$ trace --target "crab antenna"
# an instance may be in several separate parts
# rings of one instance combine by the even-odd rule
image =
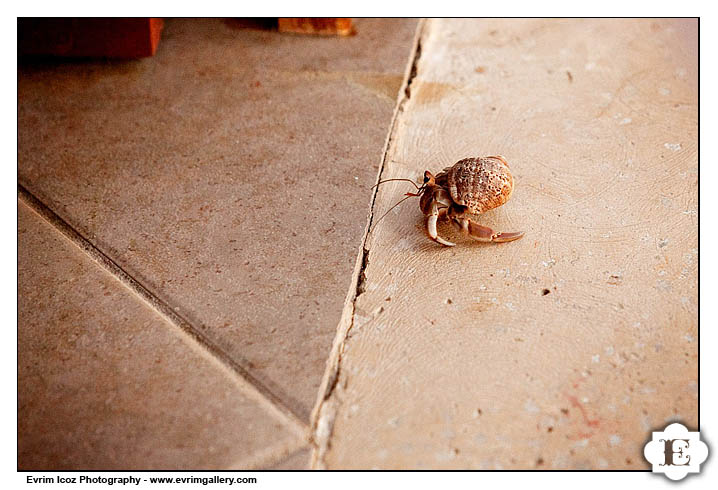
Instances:
[[[387,179],[379,182],[370,188],[378,187],[377,186],[386,182],[395,181],[405,181],[409,182],[414,185],[417,190],[421,188],[413,181],[409,179],[399,178],[394,178],[390,179]]]
[[[406,196],[395,204],[388,210],[373,224],[372,229],[372,230],[375,229],[379,222],[391,211],[400,204],[406,200],[412,197],[417,197],[421,195],[418,192],[417,194],[411,193],[406,193]]]

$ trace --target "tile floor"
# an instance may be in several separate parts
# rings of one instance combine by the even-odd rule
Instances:
[[[238,20],[169,19],[156,57],[135,61],[23,62],[19,68],[19,284],[20,468],[197,468],[306,466],[310,416],[336,330],[369,208],[369,202],[415,34],[416,20],[359,19],[354,38],[307,37],[248,27]],[[74,245],[32,209],[45,206],[76,235]],[[81,248],[91,248],[115,264],[113,269],[100,268]],[[118,272],[129,278],[128,288],[113,278]],[[144,297],[131,288],[143,288]]]

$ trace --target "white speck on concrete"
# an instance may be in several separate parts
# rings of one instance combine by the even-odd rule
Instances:
[[[599,458],[598,461],[598,466],[601,468],[606,468],[608,467],[608,463],[605,459],[601,458]]]
[[[403,251],[407,250],[411,248],[411,242],[408,238],[404,237],[397,241],[395,246],[395,250],[399,251]]]
[[[508,302],[506,304],[505,302],[505,307],[511,311],[516,311],[516,308],[512,303]]]
[[[550,261],[542,261],[541,264],[545,267],[550,267],[554,265],[555,265],[556,261],[553,259],[548,260]]]
[[[586,71],[591,71],[595,69],[596,67],[596,63],[592,61],[585,64],[585,66],[584,66]]]
[[[353,323],[354,327],[360,328],[371,320],[371,318],[370,317],[358,314],[355,314]]]
[[[620,445],[621,441],[621,437],[615,434],[614,434],[610,436],[609,440],[609,444],[614,447]]]
[[[669,239],[667,238],[662,238],[664,239],[659,239],[658,243],[658,247],[661,248],[665,247],[669,243]]]
[[[681,144],[679,143],[664,143],[664,147],[668,149],[676,152],[681,150],[682,148]]]
[[[685,79],[687,76],[687,71],[685,68],[681,67],[680,67],[678,68],[677,68],[675,73],[678,78]]]
[[[450,449],[443,450],[435,453],[435,459],[438,461],[443,462],[451,460],[455,458],[456,456],[456,451],[452,449],[448,448]]]
[[[525,404],[524,407],[527,412],[534,413],[538,413],[540,410],[538,406],[530,399],[528,399]]]
[[[671,94],[671,93],[670,89],[663,87],[662,86],[659,90],[659,93],[664,96],[667,96]]]
[[[592,362],[595,363],[599,363],[600,361],[600,355],[597,354],[592,356]]]
[[[613,346],[609,346],[604,349],[606,354],[609,355],[609,356],[614,354],[614,348]]]
[[[632,122],[632,119],[628,117],[624,118],[617,124],[621,125],[625,125],[628,124]]]
[[[689,334],[685,334],[683,338],[688,342],[693,342],[695,340],[693,336]]]
[[[552,460],[551,464],[552,468],[557,469],[562,469],[567,467],[568,465],[568,459],[566,455],[558,455],[557,457]]]
[[[398,427],[399,423],[399,417],[397,416],[388,420],[387,423],[390,426],[394,428]]]
[[[582,397],[581,400],[582,403],[587,403],[589,402],[589,398],[587,397]]]

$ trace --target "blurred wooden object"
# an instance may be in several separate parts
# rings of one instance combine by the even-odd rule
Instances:
[[[18,55],[45,55],[67,57],[141,58],[154,55],[157,49],[163,24],[162,19],[156,18],[18,18]]]
[[[280,32],[287,32],[304,34],[348,36],[354,34],[353,22],[351,18],[278,18],[278,27]]]

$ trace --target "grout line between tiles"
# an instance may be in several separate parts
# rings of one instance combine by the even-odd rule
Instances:
[[[229,471],[266,470],[271,469],[301,451],[309,448],[306,440],[300,441],[296,439],[289,439],[281,442],[273,446],[266,447],[256,451],[252,454],[244,459],[230,465],[225,469]]]
[[[342,353],[349,333],[353,325],[355,303],[358,297],[363,291],[365,277],[364,272],[368,264],[370,250],[366,247],[374,216],[374,206],[379,188],[375,186],[369,205],[369,211],[362,241],[362,248],[357,257],[351,283],[345,301],[344,307],[337,327],[337,331],[327,363],[327,367],[319,390],[317,400],[311,416],[311,434],[312,452],[310,469],[325,469],[325,455],[331,445],[330,441],[337,409],[336,393],[335,389],[340,378]],[[400,118],[407,102],[411,97],[411,84],[416,76],[423,43],[429,31],[427,19],[421,19],[418,23],[408,60],[403,83],[398,95],[394,113],[389,128],[382,153],[381,165],[375,182],[379,182],[384,171],[392,144],[395,139]]]
[[[302,418],[302,414],[297,413],[237,362],[199,329],[146,288],[103,252],[95,246],[23,186],[18,183],[18,199],[26,205],[76,246],[84,252],[95,262],[113,276],[132,292],[138,296],[168,322],[177,328],[191,340],[190,344],[200,348],[202,352],[224,368],[245,392],[280,418],[299,439],[306,442],[309,428]]]

